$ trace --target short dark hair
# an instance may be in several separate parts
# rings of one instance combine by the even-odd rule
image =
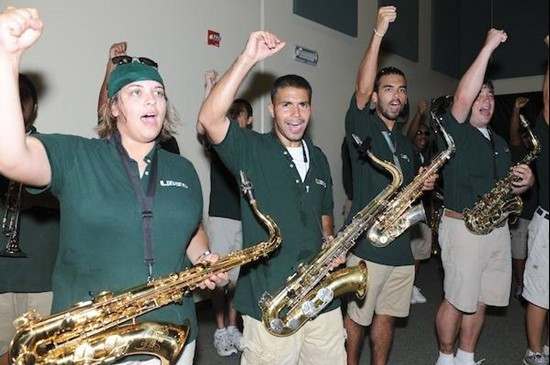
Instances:
[[[483,81],[482,87],[485,86],[490,89],[490,91],[494,94],[495,89],[492,80],[485,78]],[[481,92],[481,89],[480,90]]]
[[[27,75],[20,73],[19,76],[19,85],[20,99],[22,103],[25,100],[31,99],[34,105],[38,105],[38,100],[36,88],[33,83]]]
[[[380,84],[380,80],[382,76],[391,75],[398,75],[402,76],[406,78],[404,73],[396,67],[390,66],[391,67],[387,67],[380,69],[376,75],[376,76],[374,84],[374,88],[373,91],[377,92],[379,88]]]
[[[312,96],[312,88],[309,82],[301,76],[289,74],[284,76],[280,77],[274,81],[271,91],[271,99],[273,103],[275,96],[279,90],[283,88],[290,87],[301,89],[305,89],[308,93],[310,103],[311,102]]]
[[[247,115],[248,117],[252,117],[253,115],[253,110],[251,105],[247,100],[243,99],[237,99],[235,100],[234,100],[228,112],[228,114],[231,118],[236,119],[236,118],[240,112],[244,111]]]

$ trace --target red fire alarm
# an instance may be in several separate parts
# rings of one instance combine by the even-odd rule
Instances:
[[[221,38],[220,33],[210,30],[208,30],[207,43],[209,45],[215,46],[216,47],[220,47]]]

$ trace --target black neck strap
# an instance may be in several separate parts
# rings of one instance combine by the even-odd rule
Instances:
[[[128,177],[132,185],[139,202],[141,209],[142,222],[144,239],[144,259],[148,269],[148,280],[153,279],[153,265],[155,262],[154,249],[152,240],[153,218],[153,205],[156,188],[157,174],[157,156],[156,145],[151,164],[149,179],[146,194],[144,191],[136,170],[131,168],[130,164],[132,160],[122,145],[119,134],[116,134],[114,140],[118,152]]]

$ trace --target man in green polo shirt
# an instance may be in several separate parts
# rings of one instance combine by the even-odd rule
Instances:
[[[549,205],[549,150],[550,146],[549,137],[549,72],[547,64],[543,87],[543,98],[544,106],[542,112],[536,121],[534,132],[538,139],[541,146],[541,153],[536,161],[536,168],[539,187],[539,205],[529,226],[528,255],[525,268],[523,297],[528,301],[525,321],[528,346],[523,362],[524,365],[549,365],[548,327],[549,289]],[[545,42],[548,48],[549,39],[546,35]],[[546,343],[543,347],[543,339],[546,334]]]
[[[487,66],[493,51],[508,38],[503,30],[491,29],[478,56],[459,82],[452,107],[445,117],[443,124],[456,142],[456,154],[443,169],[445,209],[439,230],[442,263],[445,271],[444,287],[445,297],[436,316],[436,326],[439,343],[439,357],[436,365],[475,365],[474,352],[482,329],[486,306],[507,306],[509,301],[511,274],[511,249],[508,225],[504,224],[486,235],[474,235],[465,226],[462,213],[465,208],[472,208],[479,197],[493,189],[496,181],[507,175],[511,165],[510,151],[504,139],[494,133],[489,126],[495,104],[492,84],[484,79]],[[519,178],[512,183],[514,193],[523,193],[534,183],[533,174],[527,165],[520,165],[512,170]],[[453,358],[454,346],[458,337],[458,354]]]
[[[403,172],[403,187],[412,181],[419,166],[411,141],[395,129],[395,124],[407,101],[407,82],[403,72],[393,67],[384,68],[377,72],[379,48],[383,37],[392,22],[397,19],[397,9],[393,6],[386,6],[379,9],[373,36],[358,71],[356,87],[346,115],[346,136],[351,154],[353,183],[353,201],[349,219],[364,207],[390,183],[390,176],[381,171],[368,161],[360,157],[352,135],[356,135],[362,140],[370,139],[371,149],[377,157],[392,162]],[[347,337],[346,347],[348,364],[353,365],[358,364],[366,326],[371,326],[370,332],[373,364],[382,365],[387,363],[393,331],[395,317],[405,317],[409,314],[414,277],[414,260],[411,249],[409,232],[407,231],[385,247],[374,247],[363,234],[348,256],[347,266],[355,266],[361,261],[365,261],[369,271],[369,290],[365,300],[353,300],[349,302],[345,322]],[[425,182],[424,189],[433,189],[435,175]],[[370,110],[369,101],[375,106],[375,110]]]
[[[273,132],[262,134],[241,128],[226,116],[241,83],[255,64],[280,51],[286,45],[273,34],[261,31],[252,33],[244,50],[205,100],[200,111],[198,121],[205,130],[220,158],[235,177],[242,169],[254,184],[257,199],[263,210],[275,220],[281,229],[283,239],[281,247],[268,258],[241,269],[234,300],[234,307],[243,314],[245,347],[240,364],[316,364],[336,365],[345,364],[344,336],[341,312],[336,301],[315,319],[307,323],[295,333],[287,337],[276,337],[267,332],[261,321],[261,313],[258,303],[264,293],[273,293],[285,285],[285,279],[295,271],[299,263],[310,261],[320,249],[324,237],[332,235],[332,218],[333,206],[331,174],[326,156],[304,135],[311,116],[311,85],[300,76],[292,75],[283,76],[276,80],[272,88],[269,110],[274,121]],[[248,247],[266,239],[266,233],[247,206],[241,202],[241,209],[243,228],[243,246]]]

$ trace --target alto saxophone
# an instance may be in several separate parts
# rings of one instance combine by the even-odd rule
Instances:
[[[441,123],[441,116],[437,116],[432,109],[431,114],[432,118],[442,134],[447,144],[447,149],[439,153],[426,168],[423,172],[417,175],[412,182],[399,192],[399,194],[392,199],[381,214],[377,216],[376,222],[370,228],[367,235],[373,246],[378,247],[385,247],[412,225],[426,219],[424,208],[422,204],[412,205],[423,193],[422,188],[425,181],[432,175],[436,173],[451,156],[455,151],[455,144],[453,138],[446,132]]]
[[[365,296],[368,285],[368,274],[366,265],[363,261],[357,266],[345,268],[331,273],[331,265],[334,259],[346,253],[354,245],[357,238],[371,225],[379,211],[386,205],[390,196],[398,189],[402,182],[402,175],[399,169],[389,162],[380,160],[366,146],[365,151],[375,164],[387,170],[392,176],[392,182],[365,207],[354,216],[351,223],[329,242],[322,249],[308,264],[300,264],[296,272],[287,279],[285,286],[277,291],[273,296],[268,293],[264,293],[259,303],[262,313],[262,321],[267,330],[275,336],[288,336],[294,333],[308,321],[313,318],[337,296],[350,292],[357,292],[357,296],[361,298]],[[357,136],[353,136],[357,143],[362,144]]]
[[[491,232],[512,214],[519,215],[523,209],[523,202],[519,196],[512,193],[512,187],[511,183],[518,178],[510,171],[507,176],[497,182],[490,192],[483,195],[475,204],[473,208],[464,210],[463,214],[466,227],[473,233],[479,235],[485,235]],[[520,114],[520,120],[522,125],[527,131],[532,144],[532,149],[516,166],[523,164],[529,164],[535,160],[541,151],[540,143],[532,131],[527,120]]]
[[[7,239],[5,247],[0,253],[0,257],[23,258],[28,256],[19,248],[21,205],[23,184],[15,181],[9,181],[8,188],[6,195],[5,208],[1,227],[2,233]]]
[[[224,272],[266,256],[280,245],[282,239],[279,227],[270,217],[260,212],[253,194],[252,185],[241,171],[243,191],[256,215],[268,229],[270,239],[243,250],[231,253],[215,263],[200,263],[189,269],[150,281],[145,284],[116,295],[109,292],[102,292],[92,301],[78,303],[67,311],[43,318],[33,310],[14,321],[16,335],[11,344],[9,352],[9,359],[12,364],[23,365],[40,364],[87,365],[111,363],[122,357],[138,354],[146,354],[158,357],[163,365],[168,365],[176,360],[183,347],[189,331],[188,321],[182,325],[147,323],[136,323],[134,318],[169,304],[182,300],[183,296],[193,290],[203,281],[215,273]]]

